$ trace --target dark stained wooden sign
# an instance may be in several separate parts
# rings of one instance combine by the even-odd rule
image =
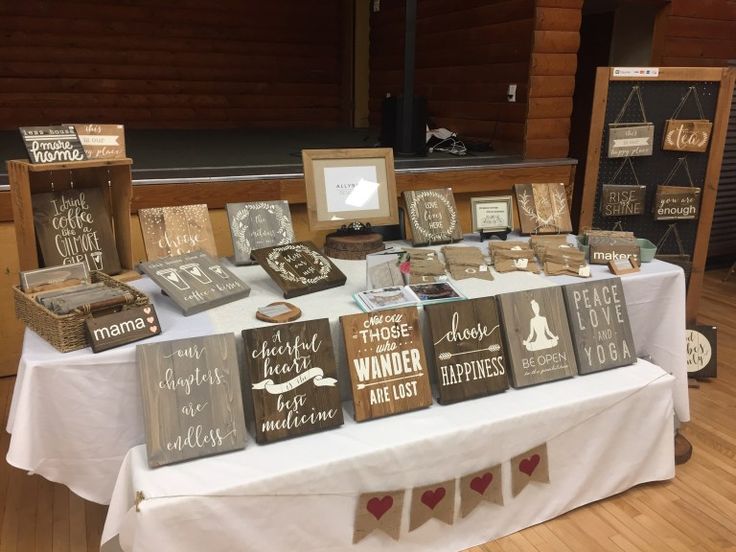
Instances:
[[[654,220],[696,220],[699,216],[701,192],[700,188],[689,186],[677,186],[659,185],[656,190],[655,199],[652,211]]]
[[[141,345],[136,350],[142,391],[144,424],[149,467],[154,467],[245,448],[246,439],[239,371],[234,335],[229,333]]]
[[[87,159],[84,149],[73,125],[60,125],[56,126],[44,126],[20,127],[20,132],[29,155],[30,162],[34,164],[57,163],[83,161]]]
[[[404,200],[406,204],[408,216],[412,231],[412,244],[418,245],[444,243],[462,240],[463,235],[452,190],[451,188],[442,188],[429,190],[407,191],[403,192]]]
[[[377,312],[342,316],[340,320],[342,325],[348,368],[352,386],[356,421],[362,421],[431,406],[432,398],[427,365],[416,307],[407,307]]]
[[[252,407],[257,443],[267,443],[338,427],[344,423],[335,360],[328,318],[280,325],[243,330],[247,380],[245,388],[250,400],[244,401]]]
[[[98,317],[92,317],[85,320],[92,350],[97,353],[116,347],[144,339],[161,333],[161,328],[153,304],[142,307],[137,307]]]
[[[252,264],[251,254],[252,250],[267,247],[292,243],[294,239],[294,235],[288,202],[283,200],[280,201],[264,201],[245,203],[230,203],[226,204],[236,264]]]
[[[250,288],[234,274],[217,261],[201,251],[140,263],[140,267],[182,310],[185,316],[193,314],[231,302],[248,296]]]
[[[506,348],[510,367],[509,374],[511,385],[515,387],[522,387],[571,377],[576,374],[575,350],[573,344],[561,289],[560,287],[548,287],[503,294],[498,296],[501,313],[501,323],[506,335]]]
[[[217,250],[208,209],[206,204],[138,209],[138,212],[148,261],[170,256],[174,256],[201,250],[213,257],[217,257]]]
[[[258,249],[252,252],[253,257],[269,275],[282,290],[286,299],[344,285],[347,277],[326,257],[320,253],[312,242],[305,241],[296,243]]]
[[[608,279],[567,285],[563,287],[576,355],[579,374],[587,374],[617,367],[633,364],[636,360],[636,350],[630,325],[621,278]]]
[[[430,305],[424,307],[430,323],[432,341],[434,346],[435,372],[439,393],[439,402],[445,404],[497,393],[508,389],[508,384],[504,346],[496,302],[492,296],[477,299]]]
[[[640,247],[635,238],[626,238],[598,236],[589,236],[589,262],[592,264],[602,264],[606,265],[611,261],[626,259],[633,257],[640,259]]]
[[[522,234],[566,233],[571,232],[572,226],[566,191],[564,183],[534,183],[532,184],[514,184],[514,190],[517,202],[520,225]]]
[[[601,215],[606,217],[615,216],[630,216],[643,214],[645,211],[646,195],[646,186],[640,185],[623,185],[603,184],[601,192]]]
[[[58,192],[33,194],[32,199],[35,232],[45,266],[63,265],[84,262],[90,271],[98,270],[111,275],[119,273],[121,269],[117,248],[112,228],[111,218],[106,206],[105,196],[100,188],[79,188]]]

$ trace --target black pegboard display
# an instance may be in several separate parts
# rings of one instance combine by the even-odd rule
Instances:
[[[594,208],[593,228],[610,229],[620,220],[624,230],[633,231],[637,237],[648,239],[657,244],[670,225],[675,222],[686,253],[692,255],[694,251],[698,221],[654,221],[652,210],[657,186],[664,182],[679,158],[685,156],[695,186],[703,189],[710,147],[702,153],[666,151],[661,148],[665,121],[670,118],[691,85],[695,85],[706,119],[714,121],[720,82],[654,81],[611,81],[609,85]],[[601,186],[609,182],[625,158],[608,158],[608,124],[614,121],[632,89],[637,84],[639,85],[648,121],[654,123],[654,137],[653,152],[651,156],[631,157],[639,183],[646,186],[646,210],[642,215],[615,217],[602,217],[600,210]],[[635,97],[619,122],[641,122],[641,115]],[[694,100],[691,96],[679,114],[678,119],[700,119]],[[629,167],[624,167],[616,179],[615,184],[636,184]],[[679,253],[674,237],[669,236],[660,252],[667,254]],[[671,181],[671,185],[689,185],[685,171],[681,167]]]

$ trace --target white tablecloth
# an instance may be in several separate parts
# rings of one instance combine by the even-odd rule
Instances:
[[[98,503],[109,503],[122,459],[130,448],[145,442],[134,344],[94,355],[89,348],[61,355],[33,332],[27,330],[7,426],[11,439],[6,460],[12,465],[66,485],[79,496]],[[643,265],[641,273],[624,276],[623,280],[638,356],[647,357],[677,378],[673,390],[675,410],[681,422],[689,420],[685,342],[685,289],[683,271],[674,265],[654,261]],[[146,277],[133,284],[150,295],[158,312],[163,333],[145,342],[231,331],[235,332],[238,344],[242,348],[241,329],[265,324],[254,317],[257,307],[283,298],[278,288],[259,266],[232,268],[253,290],[248,298],[189,317],[183,317],[172,303]],[[339,315],[360,312],[350,296],[365,287],[365,262],[335,260],[347,277],[346,286],[291,299],[304,313],[302,319],[330,317],[339,369],[344,371],[344,354],[338,321]],[[457,282],[458,287],[469,297],[493,295],[510,291],[582,281],[577,278],[540,276],[527,273],[515,272],[495,276],[494,282],[472,279]],[[606,267],[594,266],[594,278],[611,276]],[[344,399],[349,396],[348,378],[343,376],[340,384]]]
[[[296,551],[353,550],[382,552],[387,548],[418,552],[459,550],[494,539],[559,515],[576,507],[623,491],[642,482],[674,477],[672,376],[641,359],[636,365],[446,406],[434,405],[429,409],[358,424],[346,415],[346,424],[339,429],[259,447],[250,441],[246,450],[152,470],[147,467],[145,446],[134,447],[125,457],[102,536],[112,550],[119,543],[124,551]],[[504,507],[485,503],[450,527],[434,519],[413,532],[408,532],[409,495],[406,495],[400,543],[377,531],[352,546],[353,522],[359,493],[403,489],[443,482],[502,462]],[[548,446],[550,484],[531,483],[517,498],[511,498],[509,459],[545,442]],[[136,490],[145,494],[138,513],[133,506]]]

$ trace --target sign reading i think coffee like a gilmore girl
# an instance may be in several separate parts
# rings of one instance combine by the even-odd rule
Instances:
[[[251,404],[254,413],[256,442],[267,443],[328,429],[339,427],[343,422],[343,418],[337,374],[328,318],[274,326],[249,329],[242,331],[245,349],[245,362],[248,379],[246,387],[250,400],[244,402]]]
[[[476,299],[424,306],[424,309],[429,319],[435,359],[435,372],[439,393],[439,402],[445,404],[501,392],[508,388],[505,354],[495,298],[489,297]]]
[[[427,365],[416,307],[407,307],[370,313],[341,316],[340,321],[342,326],[349,374],[351,379],[356,422],[396,414],[430,406],[432,399]]]
[[[636,353],[626,305],[621,278],[608,279],[567,285],[563,287],[576,353],[578,372],[583,375],[613,368],[633,364],[636,360]]]
[[[44,126],[20,127],[20,132],[28,153],[30,162],[34,164],[75,162],[87,160],[83,146],[73,125],[59,125],[57,126]]]

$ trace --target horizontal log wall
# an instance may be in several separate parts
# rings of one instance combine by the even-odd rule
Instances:
[[[141,128],[193,128],[307,126],[334,127],[344,122],[344,88],[346,56],[353,50],[345,45],[343,18],[349,17],[348,2],[333,0],[314,2],[291,0],[267,3],[250,0],[220,0],[208,3],[192,0],[169,2],[162,0],[26,0],[0,3],[0,128],[64,122],[113,122]]]

